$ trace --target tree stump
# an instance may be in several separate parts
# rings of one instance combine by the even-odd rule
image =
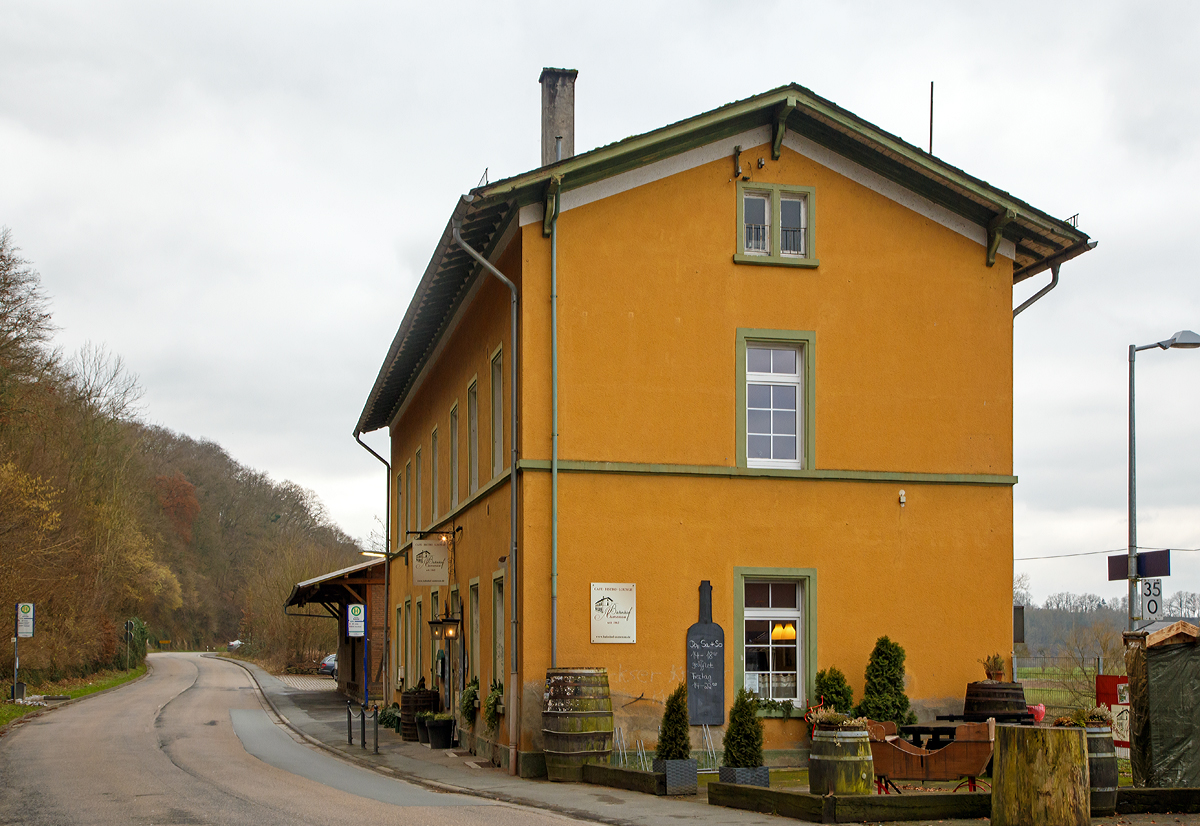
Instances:
[[[991,826],[1088,826],[1090,822],[1089,778],[1087,766],[1087,739],[1082,728],[1040,728],[1020,726],[997,726],[996,731]]]

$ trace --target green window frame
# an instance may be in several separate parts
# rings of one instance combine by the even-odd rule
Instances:
[[[815,254],[816,199],[814,187],[737,181],[737,220],[734,262],[744,264],[816,268],[820,263]],[[746,252],[745,199],[747,194],[761,194],[768,199],[769,240],[768,253]],[[804,238],[804,252],[802,256],[781,254],[781,202],[786,199],[798,199],[805,201],[806,224]]]
[[[799,403],[801,420],[799,427],[801,442],[798,448],[799,469],[810,470],[815,469],[815,359],[816,331],[796,331],[744,328],[738,328],[736,332],[735,354],[736,456],[737,467],[749,468],[747,452],[747,342],[791,346],[800,348],[801,369]]]
[[[803,676],[803,695],[797,698],[795,705],[802,715],[804,706],[815,696],[815,682],[817,667],[817,570],[813,568],[734,567],[735,623],[734,663],[735,667],[735,690],[745,686],[745,586],[747,580],[762,581],[795,582],[800,586],[801,614],[803,624],[800,656],[802,661],[800,671]],[[761,717],[771,712],[760,712]]]

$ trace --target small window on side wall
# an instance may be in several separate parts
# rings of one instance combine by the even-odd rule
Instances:
[[[738,224],[737,247],[734,257],[736,263],[804,267],[816,267],[819,263],[813,252],[815,233],[813,222],[815,210],[815,190],[811,187],[738,182]]]

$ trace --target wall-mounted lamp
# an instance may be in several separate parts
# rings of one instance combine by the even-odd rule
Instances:
[[[461,619],[451,616],[449,612],[449,606],[447,603],[445,615],[442,619],[435,619],[429,621],[433,641],[445,640],[454,640],[459,638],[459,634]]]
[[[904,507],[906,503],[906,492],[902,488],[899,492],[899,503],[901,507]]]

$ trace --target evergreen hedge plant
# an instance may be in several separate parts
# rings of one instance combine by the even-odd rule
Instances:
[[[824,701],[824,708],[830,708],[847,715],[852,714],[854,710],[853,693],[843,672],[834,666],[817,672],[815,687],[819,702]]]
[[[763,728],[761,720],[757,716],[757,701],[755,696],[743,687],[738,689],[734,704],[730,710],[729,720],[723,740],[723,762],[726,767],[737,768],[754,768],[763,766]]]
[[[872,652],[865,672],[866,682],[862,701],[857,706],[856,715],[880,722],[891,720],[900,725],[910,725],[916,723],[916,715],[911,711],[909,699],[904,690],[904,663],[906,656],[904,649],[885,635],[878,639]]]
[[[656,749],[656,758],[660,760],[685,760],[691,758],[690,731],[687,704],[687,687],[681,682],[667,699]]]

